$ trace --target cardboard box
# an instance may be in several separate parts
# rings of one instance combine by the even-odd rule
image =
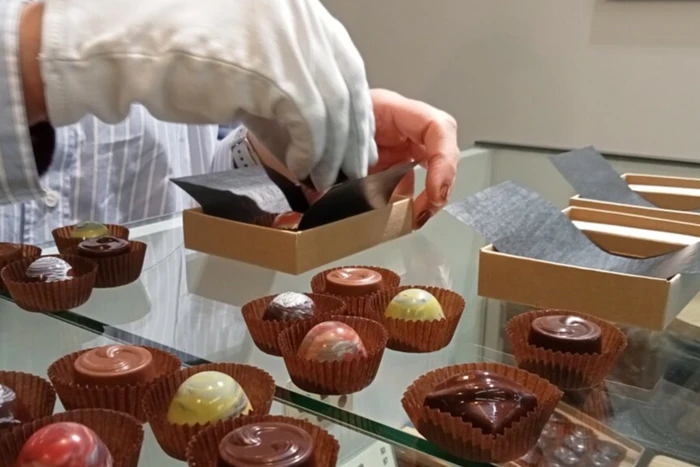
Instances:
[[[505,254],[494,250],[492,244],[481,249],[479,272],[479,295],[500,300],[541,308],[567,309],[591,314],[613,322],[624,323],[655,330],[663,330],[700,290],[700,275],[688,275],[678,274],[668,279],[651,278],[572,266]],[[649,257],[675,250],[700,239],[700,225],[573,207],[563,210],[593,242],[608,252],[633,257]]]
[[[700,179],[636,174],[624,174],[620,176],[629,184],[631,188],[649,201],[655,204],[659,208],[636,206],[581,198],[578,194],[570,199],[570,205],[587,208],[612,211],[689,223],[700,224],[700,213],[690,212],[700,208]]]
[[[228,220],[204,214],[199,208],[183,211],[184,244],[186,248],[247,263],[290,274],[299,274],[412,232],[413,214],[413,204],[410,198],[401,198],[382,208],[309,230],[294,232],[270,228]]]

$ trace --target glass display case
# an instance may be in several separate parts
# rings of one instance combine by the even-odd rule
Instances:
[[[430,221],[422,230],[328,265],[369,264],[391,269],[400,275],[402,284],[431,285],[454,290],[464,297],[467,305],[451,344],[438,352],[419,354],[386,351],[374,382],[364,390],[347,396],[316,396],[293,386],[282,359],[262,353],[253,344],[239,309],[247,302],[258,297],[286,291],[310,292],[310,279],[319,269],[296,277],[184,249],[181,217],[173,216],[131,224],[131,238],[148,243],[148,252],[140,280],[124,287],[94,290],[89,302],[73,310],[50,314],[28,313],[17,308],[7,296],[0,300],[0,368],[45,376],[49,364],[67,353],[112,342],[154,346],[175,353],[186,366],[212,362],[235,362],[258,366],[273,376],[277,385],[273,412],[307,419],[328,429],[341,443],[339,466],[355,467],[414,465],[475,465],[451,456],[424,439],[412,428],[400,402],[404,391],[416,378],[433,369],[460,363],[487,361],[514,364],[504,333],[504,323],[526,307],[478,297],[477,286],[479,250],[485,242],[476,232],[443,212]],[[664,456],[675,461],[700,465],[700,334],[691,320],[678,320],[664,333],[623,326],[630,344],[601,388],[583,393],[567,393],[558,410],[629,446],[629,465],[652,465]],[[476,148],[465,152],[460,162],[457,185],[452,196],[455,201],[508,178],[522,182],[564,207],[572,192],[562,181],[552,182],[554,175],[546,155],[524,152],[521,159],[497,148]],[[184,465],[165,456],[148,429],[140,464],[151,466]],[[693,301],[683,315],[690,315],[698,304]],[[658,165],[653,162],[644,167],[648,172]],[[51,245],[45,245],[45,253],[52,253]],[[658,163],[661,172],[667,165]]]

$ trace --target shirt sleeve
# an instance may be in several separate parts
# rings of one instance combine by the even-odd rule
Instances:
[[[46,169],[53,153],[54,139],[54,130],[48,125],[38,125],[30,131],[27,120],[19,69],[19,39],[18,30],[22,0],[0,0],[0,204],[14,203],[39,198],[44,194],[39,181],[39,171],[37,167],[37,160],[41,162],[42,168]],[[38,150],[35,158],[34,148]]]

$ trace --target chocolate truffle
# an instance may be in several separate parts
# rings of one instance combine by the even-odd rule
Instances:
[[[500,375],[484,371],[474,370],[448,379],[437,385],[426,397],[424,403],[427,407],[451,414],[456,417],[461,417],[464,422],[470,423],[473,427],[481,429],[484,434],[499,434],[528,413],[536,408],[537,404],[536,396],[519,384]]]
[[[17,244],[0,242],[0,262],[6,263],[22,259],[23,255],[21,246]]]
[[[247,414],[252,410],[248,397],[239,383],[230,376],[224,373],[213,371],[204,371],[191,376],[181,384],[171,402],[167,415],[167,421],[174,424],[187,425],[204,424],[215,421]]]
[[[286,292],[276,296],[267,307],[262,317],[263,320],[280,321],[291,321],[313,317],[315,312],[315,305],[312,299],[304,294],[293,292]]]
[[[532,345],[554,351],[577,353],[601,353],[602,344],[601,329],[597,324],[577,316],[555,315],[547,315],[535,319],[531,324],[528,341]]]
[[[86,240],[84,239],[96,238],[109,235],[110,233],[108,228],[103,224],[92,221],[85,221],[77,224],[73,227],[70,234],[72,238]]]
[[[286,230],[296,230],[298,227],[301,220],[302,214],[292,211],[279,214],[273,219],[272,226],[274,228]]]
[[[312,467],[314,444],[312,437],[304,430],[291,424],[280,422],[262,422],[243,426],[227,434],[221,441],[219,445],[219,452],[218,467],[266,466],[271,467]]]
[[[109,467],[113,465],[113,459],[106,446],[94,431],[81,424],[69,422],[60,422],[43,427],[32,435],[22,447],[15,466],[20,467],[72,467],[76,466],[89,467]]]
[[[421,289],[408,289],[401,292],[394,297],[385,310],[385,317],[410,321],[431,321],[444,319],[444,313],[442,307],[437,299],[432,294],[425,290]]]
[[[353,328],[341,322],[333,321],[327,321],[314,326],[305,336],[298,350],[298,355],[302,358],[324,362],[331,361],[349,360],[358,356],[367,356],[367,352],[361,338]]]
[[[343,296],[361,296],[371,294],[380,290],[383,284],[383,279],[380,273],[374,270],[365,268],[346,267],[331,271],[326,274],[326,279],[325,292],[329,294]]]
[[[71,280],[74,272],[72,266],[61,258],[48,256],[39,258],[30,264],[26,271],[26,277],[42,282],[50,283]]]
[[[12,428],[31,421],[31,416],[27,408],[12,389],[7,386],[0,384],[0,431],[8,428]]]
[[[104,257],[116,256],[130,251],[130,243],[126,240],[110,236],[101,237],[84,240],[78,246],[78,253],[82,256],[99,258]]]
[[[74,361],[75,382],[83,385],[106,386],[126,386],[149,382],[156,377],[156,370],[152,354],[145,348],[129,345],[109,345],[89,350],[81,355]]]

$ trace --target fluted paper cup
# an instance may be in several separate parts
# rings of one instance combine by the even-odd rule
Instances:
[[[71,422],[81,424],[94,431],[106,446],[112,456],[114,463],[114,467],[137,467],[143,442],[144,432],[140,422],[129,415],[114,411],[101,409],[84,409],[64,412],[37,420],[14,429],[0,437],[0,466],[14,466],[22,447],[35,432],[48,425],[61,422]]]
[[[555,408],[561,397],[561,392],[557,387],[540,377],[517,368],[495,363],[470,363],[446,367],[432,371],[421,376],[409,386],[403,396],[402,404],[415,428],[427,439],[453,455],[470,461],[500,463],[515,460],[523,456],[535,446],[542,430]],[[486,434],[461,418],[424,405],[425,398],[439,384],[450,378],[471,371],[479,370],[494,373],[518,383],[537,397],[537,407],[513,423],[500,434]]]
[[[339,447],[338,441],[326,431],[308,422],[290,417],[268,415],[260,416],[245,416],[227,420],[207,427],[194,437],[190,442],[187,449],[187,461],[189,467],[217,467],[219,442],[228,434],[236,429],[249,424],[270,422],[285,423],[301,428],[309,434],[313,441],[313,467],[335,467],[337,462]]]
[[[284,321],[262,320],[263,316],[269,304],[278,295],[271,295],[259,298],[245,304],[242,308],[242,314],[255,345],[263,352],[275,356],[282,356],[278,343],[278,336],[284,330],[298,323],[298,320],[290,321]],[[323,294],[307,293],[314,303],[316,308],[316,318],[323,316],[343,315],[346,309],[345,302],[340,298]]]
[[[599,318],[582,313],[559,310],[535,310],[515,316],[506,323],[506,333],[511,344],[518,367],[537,374],[550,381],[562,389],[571,390],[593,388],[601,384],[617,359],[627,346],[627,337],[612,324]],[[557,315],[576,316],[587,320],[596,324],[600,327],[602,336],[602,351],[597,354],[590,354],[555,351],[532,345],[528,341],[531,324],[537,318],[550,315]]]
[[[42,255],[42,249],[36,246],[27,244],[21,244],[22,254],[22,258],[36,259]],[[4,282],[0,277],[0,292],[3,293],[8,291],[7,287],[5,286]],[[6,266],[14,261],[0,261],[0,271]]]
[[[14,391],[18,399],[28,410],[32,420],[38,419],[49,416],[53,414],[56,398],[56,394],[50,383],[46,380],[40,377],[27,373],[11,371],[0,371],[0,384],[8,387]],[[4,430],[0,427],[0,433],[10,430]]]
[[[168,422],[167,417],[168,409],[177,390],[183,382],[193,375],[205,371],[217,371],[228,375],[238,382],[248,398],[254,415],[265,415],[269,413],[276,388],[273,378],[265,371],[252,366],[232,363],[214,363],[210,364],[200,365],[180,370],[157,380],[143,398],[143,404],[146,416],[158,443],[166,454],[175,459],[185,461],[188,442],[203,429],[211,424],[180,425]]]
[[[360,391],[371,384],[378,371],[387,341],[387,333],[383,326],[377,322],[364,318],[348,316],[335,316],[320,320],[307,320],[289,328],[282,332],[279,337],[279,345],[288,372],[293,383],[302,390],[323,395],[345,395]],[[306,334],[316,325],[325,321],[337,321],[346,324],[355,330],[366,348],[367,356],[356,356],[349,360],[335,361],[320,361],[303,358],[298,354],[298,350]]]
[[[107,256],[103,257],[97,256],[84,257],[94,261],[98,266],[95,284],[95,288],[111,288],[123,286],[138,280],[143,268],[147,247],[145,243],[138,241],[130,241],[130,250],[124,253],[112,256]],[[67,249],[68,254],[78,256],[82,256],[76,247],[71,247]]]

